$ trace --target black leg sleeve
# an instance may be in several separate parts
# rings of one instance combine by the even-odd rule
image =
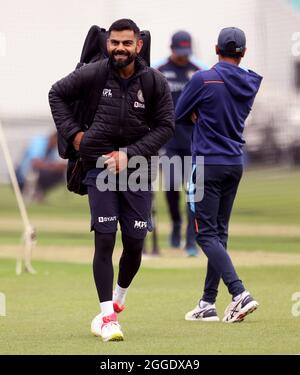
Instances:
[[[127,236],[122,233],[123,251],[122,255],[120,259],[119,266],[118,285],[123,288],[128,288],[137,272],[140,266],[141,262],[143,245],[144,243],[144,239],[138,239]]]
[[[113,249],[114,249],[116,233],[100,233],[95,230],[95,252],[93,262],[93,268],[94,278],[96,286],[99,299],[100,302],[103,302],[112,300],[113,276],[114,278],[112,259]]]

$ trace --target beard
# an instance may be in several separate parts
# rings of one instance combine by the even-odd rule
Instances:
[[[127,52],[120,52],[116,51],[111,53],[110,54],[111,60],[113,65],[116,69],[120,69],[124,68],[134,61],[135,57],[136,59],[136,55],[135,53],[131,54]],[[127,56],[127,58],[126,59],[118,60],[117,61],[116,56]]]

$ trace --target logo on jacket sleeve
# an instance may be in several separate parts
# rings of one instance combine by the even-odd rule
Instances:
[[[112,93],[111,89],[108,89],[104,88],[102,94],[103,97],[112,97]]]

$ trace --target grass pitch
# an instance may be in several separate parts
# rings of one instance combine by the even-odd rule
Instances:
[[[162,258],[143,261],[142,267],[128,294],[125,311],[119,316],[126,340],[119,343],[102,343],[101,339],[93,337],[89,332],[91,319],[99,311],[91,269],[93,239],[89,231],[89,214],[86,199],[66,192],[62,187],[52,192],[44,205],[32,205],[29,210],[31,221],[38,229],[38,246],[34,255],[34,264],[39,273],[34,276],[26,274],[15,277],[15,256],[19,248],[21,225],[14,197],[9,187],[0,187],[0,292],[6,295],[6,316],[0,316],[0,354],[289,354],[300,354],[300,318],[292,314],[293,304],[291,295],[300,290],[300,171],[289,170],[285,171],[252,171],[245,173],[236,202],[232,218],[230,247],[240,276],[260,304],[259,309],[242,323],[236,324],[189,322],[184,321],[184,314],[195,306],[202,290],[205,273],[205,257],[202,253],[198,259],[186,259],[182,251],[168,249],[168,219],[164,199],[161,193],[157,196],[158,222]],[[221,319],[230,297],[222,285],[218,298],[217,310]],[[120,241],[118,243],[117,256],[120,251]],[[65,262],[56,262],[58,258]]]
[[[37,276],[25,275],[16,278],[13,273],[14,262],[6,260],[1,262],[0,286],[7,298],[7,317],[0,317],[0,327],[1,335],[0,350],[1,354],[162,354],[267,354],[300,353],[300,318],[293,317],[291,297],[295,290],[299,289],[299,266],[277,267],[239,267],[239,273],[260,303],[259,310],[248,316],[244,322],[230,325],[222,323],[185,322],[184,314],[196,304],[205,268],[152,269],[144,266],[136,278],[128,296],[125,311],[119,316],[126,340],[120,343],[105,343],[90,334],[90,322],[98,309],[96,294],[89,265],[38,262],[34,263],[39,272]],[[217,306],[220,318],[230,298],[222,286]]]

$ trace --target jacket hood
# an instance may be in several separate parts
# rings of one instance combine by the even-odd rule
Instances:
[[[232,95],[240,100],[247,100],[251,99],[255,96],[259,89],[263,77],[262,77],[253,71],[244,69],[236,65],[226,62],[220,62],[212,68],[215,69],[221,78]]]

